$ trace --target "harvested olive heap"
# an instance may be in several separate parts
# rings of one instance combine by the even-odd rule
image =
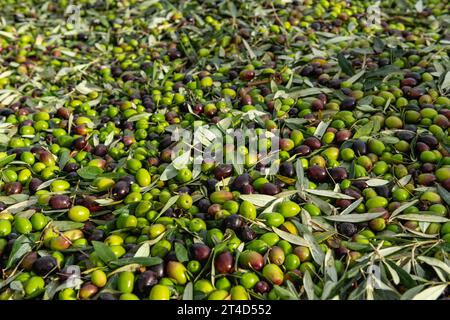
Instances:
[[[450,265],[450,165],[449,132],[450,110],[450,6],[445,0],[382,1],[379,7],[367,1],[308,0],[302,1],[139,1],[133,0],[77,1],[77,8],[66,1],[1,0],[0,33],[0,299],[88,300],[178,300],[445,299],[449,297]],[[252,154],[248,145],[237,147],[228,140],[217,147],[218,137],[243,128],[266,137],[257,141],[277,158],[266,164],[261,153]],[[214,145],[226,154],[239,154],[245,161],[227,162],[205,157],[195,164],[195,151]],[[205,129],[197,146],[181,139],[198,127]],[[271,143],[274,135],[279,137],[279,150]]]

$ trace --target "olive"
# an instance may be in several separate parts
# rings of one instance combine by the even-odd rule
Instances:
[[[45,256],[38,258],[33,264],[33,271],[37,274],[41,276],[44,276],[56,270],[58,264],[57,263],[56,259],[52,256]]]
[[[289,177],[294,177],[296,173],[293,165],[292,162],[284,162],[280,165],[279,169],[279,173],[284,176]]]
[[[213,170],[213,173],[215,177],[217,180],[221,180],[225,178],[230,177],[233,172],[233,167],[232,165],[222,164],[224,165],[220,165]]]
[[[242,190],[244,187],[245,186],[250,184],[251,182],[251,178],[249,174],[247,173],[245,173],[240,175],[235,178],[232,184],[233,189],[238,190]]]
[[[150,293],[151,289],[158,281],[158,279],[155,272],[148,270],[139,275],[138,279],[137,280],[136,286],[139,293],[146,296]]]
[[[337,168],[333,168],[330,170],[330,174],[332,178],[335,182],[339,183],[348,178],[347,171],[345,168],[341,167],[335,167]]]
[[[65,195],[55,195],[49,198],[49,205],[50,205],[52,209],[56,210],[65,209],[69,208],[71,205],[71,200],[69,196]]]
[[[280,187],[272,183],[269,182],[262,185],[260,191],[262,194],[271,195],[275,195],[281,192]]]
[[[125,181],[120,181],[116,183],[112,189],[112,194],[115,200],[121,200],[123,199],[129,194],[130,190],[129,183]]]
[[[203,263],[207,261],[210,255],[211,251],[211,250],[207,245],[199,243],[196,243],[191,246],[191,251],[194,258],[196,260]]]
[[[321,141],[316,137],[309,137],[305,139],[303,143],[304,143],[304,145],[308,146],[311,150],[315,150],[320,148],[321,146]]]
[[[308,177],[313,181],[316,182],[324,182],[327,180],[328,176],[326,169],[320,166],[316,165],[311,167],[307,170]]]
[[[234,266],[234,259],[233,255],[229,252],[228,251],[222,253],[217,256],[214,262],[215,267],[216,271],[220,274],[226,274],[231,272]]]
[[[11,195],[21,193],[23,189],[22,184],[19,182],[9,182],[4,185],[4,190],[6,195]]]
[[[228,228],[233,230],[236,231],[241,228],[244,224],[243,218],[236,214],[232,214],[224,219],[223,222],[223,226],[225,229]]]
[[[259,253],[255,251],[249,250],[244,250],[239,257],[239,263],[242,268],[246,268],[250,267],[254,270],[259,271],[263,268],[264,263],[264,259],[263,256]]]

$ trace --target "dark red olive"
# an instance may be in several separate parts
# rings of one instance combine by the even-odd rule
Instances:
[[[426,144],[422,142],[417,142],[415,149],[416,149],[416,152],[420,154],[421,153],[425,151],[429,151],[430,149],[430,147]]]
[[[316,137],[309,137],[304,140],[303,144],[309,147],[310,147],[311,150],[315,150],[320,148],[321,146],[322,145],[320,140]]]
[[[77,171],[79,168],[79,164],[77,163],[67,163],[64,167],[64,171],[69,173]]]
[[[450,178],[447,179],[442,182],[442,186],[445,188],[446,188],[447,191],[450,191]]]
[[[330,174],[333,180],[338,183],[341,182],[348,177],[347,171],[345,168],[341,167],[335,167],[330,170]]]
[[[151,289],[156,283],[157,285],[158,279],[157,275],[154,271],[148,270],[138,276],[137,282],[136,285],[137,291],[143,295],[147,296],[150,292]]]
[[[412,87],[416,85],[417,85],[417,80],[413,78],[406,78],[402,80],[401,81],[400,83],[401,87],[407,86]]]
[[[228,251],[222,253],[216,257],[215,262],[215,270],[220,274],[225,274],[229,273],[233,270],[234,264],[234,259],[233,255],[229,252]]]
[[[255,191],[253,186],[249,184],[248,185],[244,185],[242,189],[242,193],[245,194],[253,194],[254,192]]]
[[[108,150],[107,146],[103,144],[98,144],[94,149],[93,154],[100,157],[104,157],[107,154]]]
[[[262,280],[257,282],[254,288],[255,292],[262,294],[263,294],[269,291],[270,290],[270,286],[266,281]]]
[[[71,111],[67,108],[66,107],[62,107],[57,110],[57,116],[60,118],[64,118],[62,119],[68,120],[70,116]]]
[[[430,163],[424,163],[421,168],[421,171],[424,173],[430,173],[434,172],[434,171],[436,167],[434,164]]]
[[[79,137],[73,141],[73,147],[78,150],[82,150],[86,147],[87,143],[86,139],[83,137]]]
[[[41,180],[37,178],[32,178],[28,186],[29,191],[31,195],[35,194],[39,186],[43,183],[42,180]]]
[[[200,262],[206,262],[210,256],[211,250],[207,245],[200,243],[196,243],[191,246],[191,251],[194,258],[194,259],[199,261]]]
[[[343,193],[356,199],[357,199],[362,197],[361,193],[358,189],[351,187],[349,188],[347,188],[342,191]]]
[[[307,172],[308,176],[312,181],[317,182],[324,182],[326,181],[328,177],[326,169],[320,166],[316,165],[309,167]]]
[[[114,186],[112,189],[112,195],[115,200],[121,200],[126,197],[129,193],[130,190],[129,183],[125,181],[118,181]]]
[[[256,76],[255,71],[251,70],[245,70],[241,72],[240,75],[241,80],[249,81],[253,79]]]
[[[33,264],[33,270],[36,274],[40,276],[44,276],[56,270],[57,266],[57,262],[55,258],[54,257],[49,255],[50,256],[44,256],[37,259]]]
[[[261,186],[260,192],[263,194],[270,195],[275,195],[281,192],[280,187],[272,183],[268,182]]]
[[[344,129],[345,130],[340,130],[336,133],[335,138],[337,143],[341,143],[350,139],[352,135],[352,132],[350,130]]]
[[[351,205],[352,201],[347,199],[337,199],[336,202],[336,206],[340,208],[346,208]]]
[[[23,189],[22,184],[19,182],[9,182],[4,185],[4,188],[6,195],[9,195],[21,193]]]
[[[58,210],[65,209],[69,208],[71,205],[71,201],[69,196],[67,195],[54,195],[49,199],[49,203],[50,207],[54,210]]]
[[[321,100],[319,99],[317,99],[313,101],[311,105],[312,109],[315,111],[323,110],[324,108],[324,102]]]
[[[310,154],[311,152],[311,148],[308,146],[306,145],[303,145],[296,147],[293,151],[294,154],[297,154],[301,156],[306,156]]]

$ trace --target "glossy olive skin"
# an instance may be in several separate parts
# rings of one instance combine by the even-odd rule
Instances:
[[[214,262],[215,268],[218,273],[223,274],[231,273],[234,267],[234,256],[229,252],[224,252],[217,256]]]

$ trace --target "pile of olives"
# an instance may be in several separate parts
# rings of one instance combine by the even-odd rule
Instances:
[[[3,0],[0,32],[0,300],[40,299],[47,300],[173,300],[440,299],[449,298],[450,206],[450,60],[449,3],[437,0],[423,0],[421,8],[405,2],[381,1],[381,24],[370,24],[370,3],[363,1],[143,1],[130,0],[78,1],[76,24],[67,0],[37,6],[32,0]],[[268,137],[257,142],[278,156],[274,163],[264,163],[262,154],[252,154],[248,144],[238,148],[229,142],[217,146],[225,154],[241,154],[244,163],[232,163],[205,158],[195,166],[193,145],[180,152],[181,139],[173,139],[177,129],[192,131],[201,125],[226,135],[227,130],[246,129]],[[373,267],[381,269],[379,282],[385,289],[372,288]],[[280,148],[276,151],[270,137],[277,133]]]

